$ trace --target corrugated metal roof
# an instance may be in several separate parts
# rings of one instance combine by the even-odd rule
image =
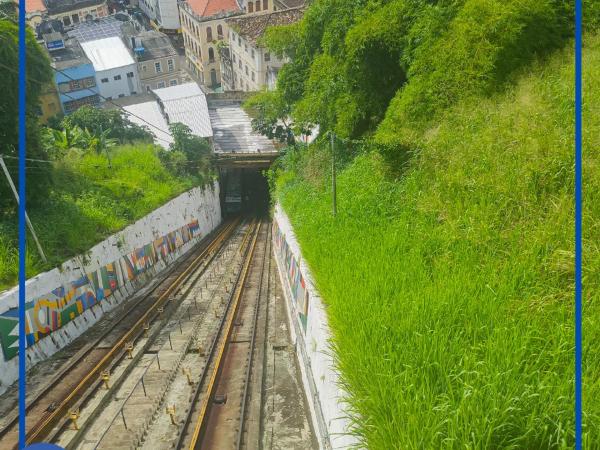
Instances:
[[[80,44],[84,51],[87,57],[92,63],[96,72],[130,65],[136,63],[120,37],[115,37],[106,38],[84,42]]]
[[[158,97],[163,106],[168,117],[169,123],[181,122],[188,126],[194,135],[202,137],[213,137],[213,132],[205,95],[196,83],[186,83],[175,86],[153,90],[154,94]]]
[[[214,136],[215,152],[250,153],[271,152],[275,151],[274,145],[268,138],[253,131],[250,118],[242,109],[240,103],[224,101],[226,102],[212,102],[209,110]]]
[[[169,146],[173,141],[172,137],[167,133],[169,130],[167,122],[161,111],[157,101],[150,101],[142,103],[124,106],[125,111],[132,114],[127,114],[130,121],[146,128],[155,136],[154,142],[166,149],[169,149]],[[149,127],[148,123],[154,125]],[[158,131],[163,129],[165,132]],[[136,116],[130,115],[135,114]]]

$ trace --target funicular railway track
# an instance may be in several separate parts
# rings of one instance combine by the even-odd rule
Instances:
[[[261,360],[254,355],[260,347],[256,342],[257,334],[267,323],[259,321],[261,304],[267,305],[269,285],[270,257],[270,226],[258,223],[247,252],[247,256],[234,289],[229,297],[227,313],[222,316],[217,333],[213,337],[207,362],[193,394],[191,408],[187,411],[174,448],[185,449],[259,448],[262,407],[261,389],[262,383],[262,365],[254,365],[254,360]],[[253,393],[252,416],[248,413],[253,386],[258,387]]]
[[[33,398],[28,403],[26,408],[28,428],[26,434],[27,443],[53,441],[69,421],[70,414],[84,404],[88,396],[103,383],[105,375],[110,373],[111,369],[128,354],[134,344],[162,315],[175,301],[186,283],[193,284],[238,227],[239,219],[225,223],[217,230],[209,241],[204,241],[184,259],[167,272],[163,279],[140,298],[128,305],[127,310],[98,338],[69,360],[49,383]],[[18,416],[14,415],[0,432],[0,449],[18,448]]]

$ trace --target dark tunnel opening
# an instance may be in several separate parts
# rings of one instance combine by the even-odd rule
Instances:
[[[270,196],[268,182],[264,174],[265,168],[220,168],[221,203],[222,213],[224,217],[240,214],[259,216],[265,216],[269,214]]]

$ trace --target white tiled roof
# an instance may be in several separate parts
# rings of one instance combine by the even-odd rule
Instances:
[[[212,137],[213,133],[205,95],[196,83],[186,83],[175,86],[159,89],[153,91],[163,105],[165,113],[166,113],[170,124],[180,122],[188,126],[194,135],[202,137]]]
[[[87,57],[92,63],[96,71],[103,71],[134,64],[134,60],[120,37],[114,36],[112,37],[84,42],[80,44]]]
[[[157,101],[151,101],[142,103],[123,106],[127,113],[128,118],[132,122],[145,127],[155,136],[154,142],[167,150],[174,139],[168,134],[169,130],[167,122],[161,111]],[[148,125],[148,123],[152,124],[153,126]]]

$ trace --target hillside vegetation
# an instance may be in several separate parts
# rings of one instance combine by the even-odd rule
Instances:
[[[109,168],[106,156],[92,153],[66,158],[45,170],[51,172],[52,186],[46,193],[43,200],[36,202],[29,213],[49,261],[47,265],[43,263],[30,235],[28,239],[27,270],[28,277],[58,265],[68,258],[86,251],[106,237],[142,217],[184,191],[203,182],[197,178],[190,176],[177,176],[168,170],[158,157],[159,151],[151,144],[136,144],[116,147],[111,150],[111,164]],[[0,216],[0,289],[13,286],[17,281],[18,272],[17,223],[15,210],[11,210]]]
[[[300,24],[269,30],[267,44],[292,58],[282,71],[276,92],[259,94],[247,104],[262,132],[276,131],[276,118],[293,118],[296,133],[319,123],[322,137],[309,147],[291,146],[271,174],[273,192],[289,215],[328,311],[336,357],[349,398],[355,434],[371,449],[448,448],[572,448],[574,443],[574,365],[573,90],[572,12],[559,1],[419,1],[356,1],[314,0]],[[598,16],[588,4],[588,29],[585,40],[584,260],[584,447],[599,448],[600,422],[598,287],[600,276],[600,174],[596,149],[600,146],[600,39],[593,30]],[[326,131],[336,131],[336,158],[338,162],[338,216],[331,217],[331,155]]]

